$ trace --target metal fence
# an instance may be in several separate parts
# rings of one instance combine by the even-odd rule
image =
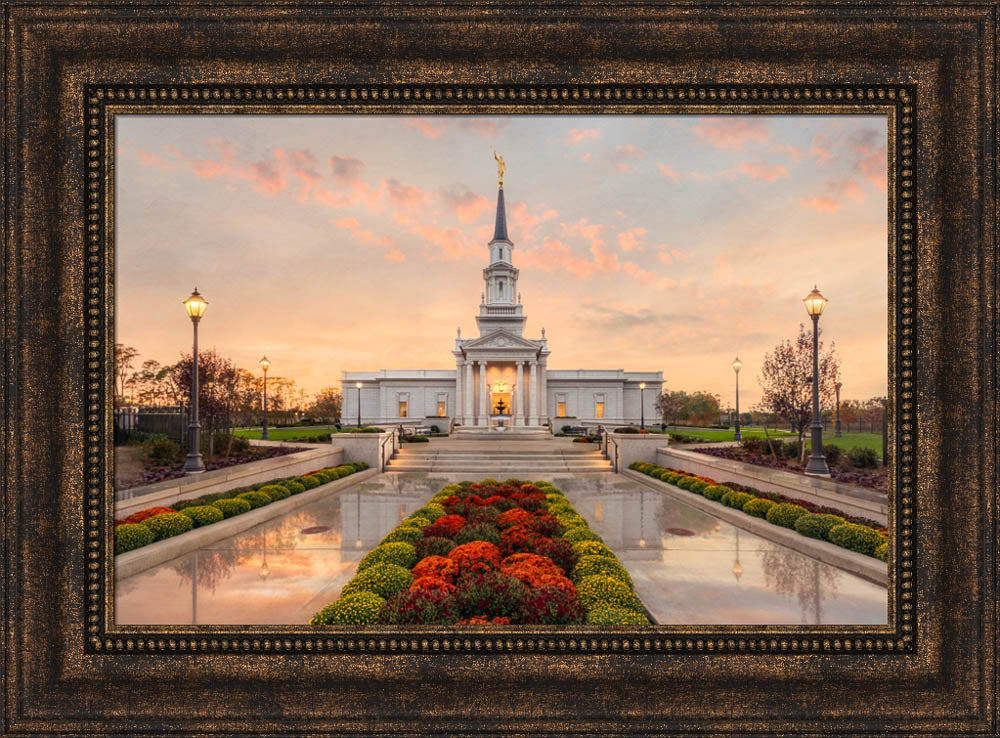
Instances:
[[[161,407],[139,407],[132,406],[115,408],[115,425],[117,433],[126,436],[132,432],[153,433],[162,434],[182,445],[186,442],[188,426],[188,412],[186,406]]]

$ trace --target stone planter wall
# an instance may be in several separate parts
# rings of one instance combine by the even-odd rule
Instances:
[[[669,436],[662,434],[645,434],[609,433],[609,439],[613,440],[617,446],[618,455],[617,462],[617,471],[620,472],[636,461],[656,463],[658,449],[667,447],[669,443]],[[615,445],[609,441],[606,452],[613,465],[615,462]]]

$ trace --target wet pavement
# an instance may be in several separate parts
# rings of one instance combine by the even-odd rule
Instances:
[[[887,589],[773,543],[619,475],[609,474],[548,475],[619,557],[634,579],[637,592],[659,624],[885,624],[887,617]],[[116,583],[116,621],[121,624],[301,624],[336,597],[355,572],[357,563],[387,532],[449,482],[471,477],[467,475],[388,473],[335,493],[320,501]]]

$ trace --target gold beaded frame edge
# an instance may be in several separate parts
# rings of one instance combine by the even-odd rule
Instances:
[[[83,103],[86,138],[86,230],[85,311],[87,355],[84,546],[87,551],[85,649],[87,653],[176,654],[182,653],[503,654],[823,654],[913,654],[916,649],[916,476],[915,441],[917,433],[913,363],[916,345],[916,202],[914,191],[916,116],[915,86],[581,85],[377,85],[373,86],[123,85],[88,85]],[[118,114],[182,114],[251,112],[262,114],[516,114],[520,113],[579,114],[885,114],[888,121],[888,388],[890,427],[888,624],[884,626],[653,626],[645,628],[525,627],[483,630],[431,627],[369,629],[325,626],[120,626],[114,624],[113,463],[111,390],[114,343],[114,116]]]

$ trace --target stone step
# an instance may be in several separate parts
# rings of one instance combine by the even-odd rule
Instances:
[[[532,464],[488,462],[452,463],[430,463],[424,462],[404,463],[392,461],[387,464],[387,469],[397,471],[425,470],[446,471],[487,470],[508,470],[523,473],[542,471],[608,471],[612,470],[611,462],[580,464],[550,463],[536,463]]]
[[[515,452],[506,452],[507,453],[475,454],[441,454],[397,453],[395,458],[410,459],[424,459],[457,460],[455,461],[478,459],[522,459],[526,461],[554,459],[565,459],[573,461],[604,458],[602,454],[526,454]]]
[[[613,471],[612,467],[587,467],[583,468],[559,466],[526,468],[522,466],[496,467],[482,467],[470,465],[463,465],[452,468],[438,465],[428,465],[405,467],[398,467],[389,463],[386,468],[386,472],[421,472],[475,474],[482,474],[497,477],[501,474],[515,476],[536,476],[557,473],[561,474],[594,473],[609,473]]]

